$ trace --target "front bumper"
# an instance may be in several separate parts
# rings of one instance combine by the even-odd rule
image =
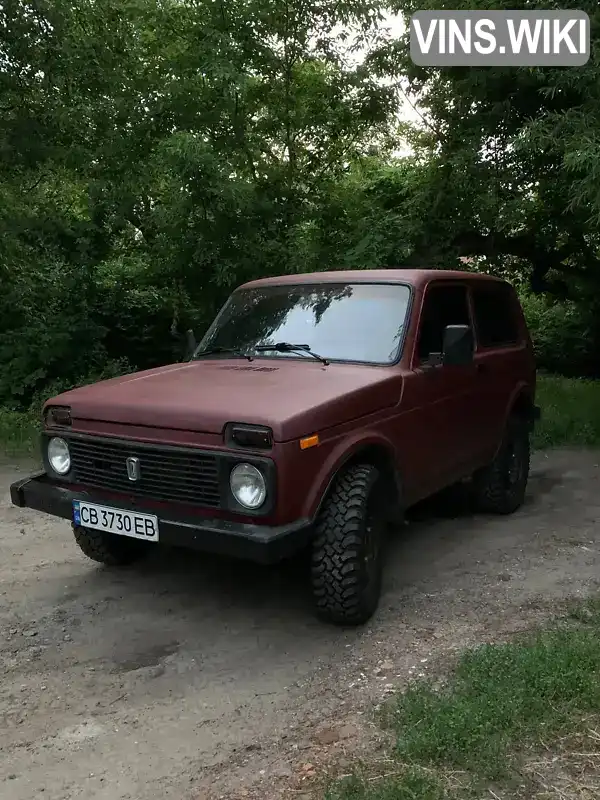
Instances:
[[[143,501],[134,504],[125,500],[109,500],[98,492],[77,491],[58,485],[41,472],[13,483],[10,488],[11,500],[15,506],[29,508],[73,521],[73,500],[80,500],[143,513],[158,514],[160,543],[163,544],[236,557],[264,564],[274,563],[293,555],[304,547],[310,539],[311,525],[310,520],[300,520],[287,525],[273,527],[186,515],[170,509],[163,511],[144,505]]]

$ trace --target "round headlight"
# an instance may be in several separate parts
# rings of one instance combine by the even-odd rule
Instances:
[[[49,440],[47,452],[48,461],[53,470],[60,475],[65,475],[70,471],[71,465],[71,461],[69,449],[66,441],[59,437],[54,437]]]
[[[242,463],[235,466],[231,472],[230,477],[230,485],[233,496],[239,504],[249,509],[257,509],[264,503],[267,493],[265,480],[263,475],[259,469],[247,463]]]

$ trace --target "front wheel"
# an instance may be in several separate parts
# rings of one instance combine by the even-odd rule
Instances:
[[[505,515],[515,512],[524,502],[530,467],[530,430],[526,421],[516,417],[510,417],[500,447],[493,461],[485,467],[477,471],[473,477],[473,502],[476,509],[484,512]]]
[[[368,463],[349,467],[337,480],[332,492],[325,502],[316,525],[316,535],[313,544],[311,572],[313,595],[318,616],[325,621],[341,625],[359,625],[367,622],[377,609],[381,593],[382,571],[382,549],[385,526],[384,504],[381,491],[382,482],[378,470]]]
[[[143,541],[115,534],[108,533],[72,524],[73,531],[76,542],[84,554],[94,561],[110,566],[126,566],[134,563],[145,557],[148,551],[148,543]]]

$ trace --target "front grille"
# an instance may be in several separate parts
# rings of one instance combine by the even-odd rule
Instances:
[[[220,496],[217,457],[204,453],[197,453],[192,450],[179,451],[157,446],[143,446],[101,439],[97,440],[69,438],[72,467],[76,482],[86,486],[123,492],[130,495],[147,497],[162,501],[178,501],[217,509],[220,505]],[[136,482],[128,479],[126,460],[129,456],[139,458],[140,476]]]

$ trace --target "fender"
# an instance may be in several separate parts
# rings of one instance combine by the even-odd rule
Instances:
[[[375,430],[365,430],[344,437],[332,451],[313,480],[311,488],[306,500],[305,509],[305,517],[310,518],[316,517],[334,481],[342,468],[357,455],[360,451],[369,447],[377,446],[386,451],[395,467],[395,479],[399,493],[401,492],[401,484],[396,449],[390,440]]]

